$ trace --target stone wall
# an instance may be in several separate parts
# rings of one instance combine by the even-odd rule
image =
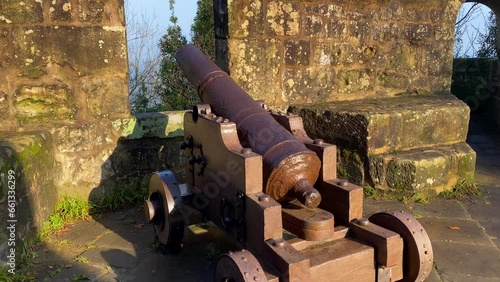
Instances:
[[[233,78],[255,98],[264,99],[270,105],[280,105],[327,101],[390,97],[398,95],[437,93],[449,92],[454,40],[454,25],[458,11],[463,1],[458,0],[388,1],[367,0],[363,1],[342,0],[248,1],[226,1],[216,1],[216,28],[218,64],[227,68]]]
[[[8,171],[13,170],[17,181],[18,238],[22,238],[39,230],[61,195],[80,196],[85,199],[100,196],[125,187],[138,187],[146,185],[150,173],[156,170],[178,168],[182,159],[178,149],[179,136],[183,136],[182,125],[183,112],[161,113],[131,116],[128,94],[128,69],[123,0],[56,0],[52,1],[30,0],[19,1],[1,0],[0,5],[0,75],[0,217],[5,220],[7,211]],[[5,230],[5,223],[2,219],[0,229]],[[2,244],[5,234],[2,230],[0,237]]]
[[[0,2],[0,73],[0,113],[3,118],[0,134],[4,136],[23,134],[27,132],[43,132],[52,135],[51,143],[57,168],[53,173],[53,181],[57,187],[64,187],[68,191],[86,194],[100,179],[95,174],[100,166],[94,167],[110,156],[120,135],[113,131],[112,121],[118,118],[130,117],[127,81],[128,69],[123,6],[123,0],[68,0],[42,1],[36,0]]]

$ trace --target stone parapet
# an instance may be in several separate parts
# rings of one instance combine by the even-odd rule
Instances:
[[[345,101],[317,104],[293,105],[289,107],[289,112],[303,116],[307,131],[310,135],[321,137],[346,149],[354,150],[371,154],[379,154],[416,148],[435,146],[465,142],[467,136],[469,119],[469,107],[452,95],[427,95],[425,96],[403,96],[392,98],[358,100],[360,101]]]
[[[464,143],[467,136],[469,120],[469,107],[452,95],[426,95],[424,96],[403,96],[392,98],[360,100],[290,106],[288,111],[303,117],[306,130],[309,135],[337,145],[339,150],[338,174],[358,184],[369,184],[379,188],[399,188],[428,190],[432,189],[437,192],[452,188],[463,175],[474,172],[475,158],[474,151]],[[466,162],[463,158],[467,159],[467,166],[457,164]]]
[[[97,200],[105,195],[125,189],[141,190],[147,188],[151,172],[168,169],[175,172],[180,182],[184,178],[184,157],[179,145],[183,138],[183,116],[185,112],[165,112],[163,113],[150,113],[94,124],[73,124],[42,128],[38,131],[10,133],[0,133],[0,214],[8,216],[8,171],[13,170],[15,178],[16,212],[18,238],[34,235],[41,230],[43,223],[52,213],[56,203],[62,195],[78,196],[84,199]],[[0,242],[6,242],[4,237],[6,233],[0,234]],[[5,220],[0,223],[0,229],[5,230]]]

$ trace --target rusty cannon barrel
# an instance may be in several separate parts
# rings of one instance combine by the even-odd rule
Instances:
[[[199,95],[203,102],[209,104],[213,113],[225,117],[237,124],[238,134],[241,142],[263,157],[264,192],[277,201],[284,202],[296,198],[308,207],[317,207],[321,200],[321,195],[313,186],[318,177],[321,163],[316,154],[308,149],[289,132],[284,128],[256,101],[252,98],[226,73],[220,69],[198,49],[192,45],[185,45],[178,50],[176,57],[178,63],[192,84],[197,90]]]

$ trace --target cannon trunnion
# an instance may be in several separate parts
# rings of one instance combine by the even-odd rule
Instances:
[[[206,104],[198,105],[184,116],[185,136],[180,148],[185,150],[187,183],[181,185],[170,171],[154,173],[150,181],[149,196],[145,203],[146,218],[153,224],[158,241],[172,252],[180,252],[185,226],[210,220],[237,242],[242,249],[219,256],[215,270],[214,281],[423,281],[432,271],[433,257],[431,243],[423,227],[410,215],[401,211],[376,213],[369,218],[363,218],[363,188],[336,177],[336,146],[307,137],[300,116],[278,114],[265,110],[263,104],[253,100],[227,76],[192,46],[185,46],[178,52],[178,60]],[[239,101],[233,102],[226,97],[238,92]],[[194,58],[199,67],[188,66]]]

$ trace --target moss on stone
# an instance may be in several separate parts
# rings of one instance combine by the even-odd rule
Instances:
[[[387,170],[387,182],[390,187],[400,191],[411,190],[414,185],[415,180],[416,168],[414,163],[405,160],[401,161],[397,160],[394,160],[389,163]]]
[[[43,13],[42,4],[37,1],[29,1],[23,5],[20,5],[18,1],[2,1],[1,8],[1,12],[0,16],[2,16],[5,18],[4,23],[35,23],[43,21]]]
[[[23,76],[32,79],[38,79],[42,77],[42,76],[46,74],[46,71],[40,67],[22,67],[20,71],[20,76]]]
[[[360,185],[364,182],[364,162],[359,152],[346,149],[342,149],[338,151],[340,160],[338,161],[337,168],[338,178],[346,179],[353,183]]]

